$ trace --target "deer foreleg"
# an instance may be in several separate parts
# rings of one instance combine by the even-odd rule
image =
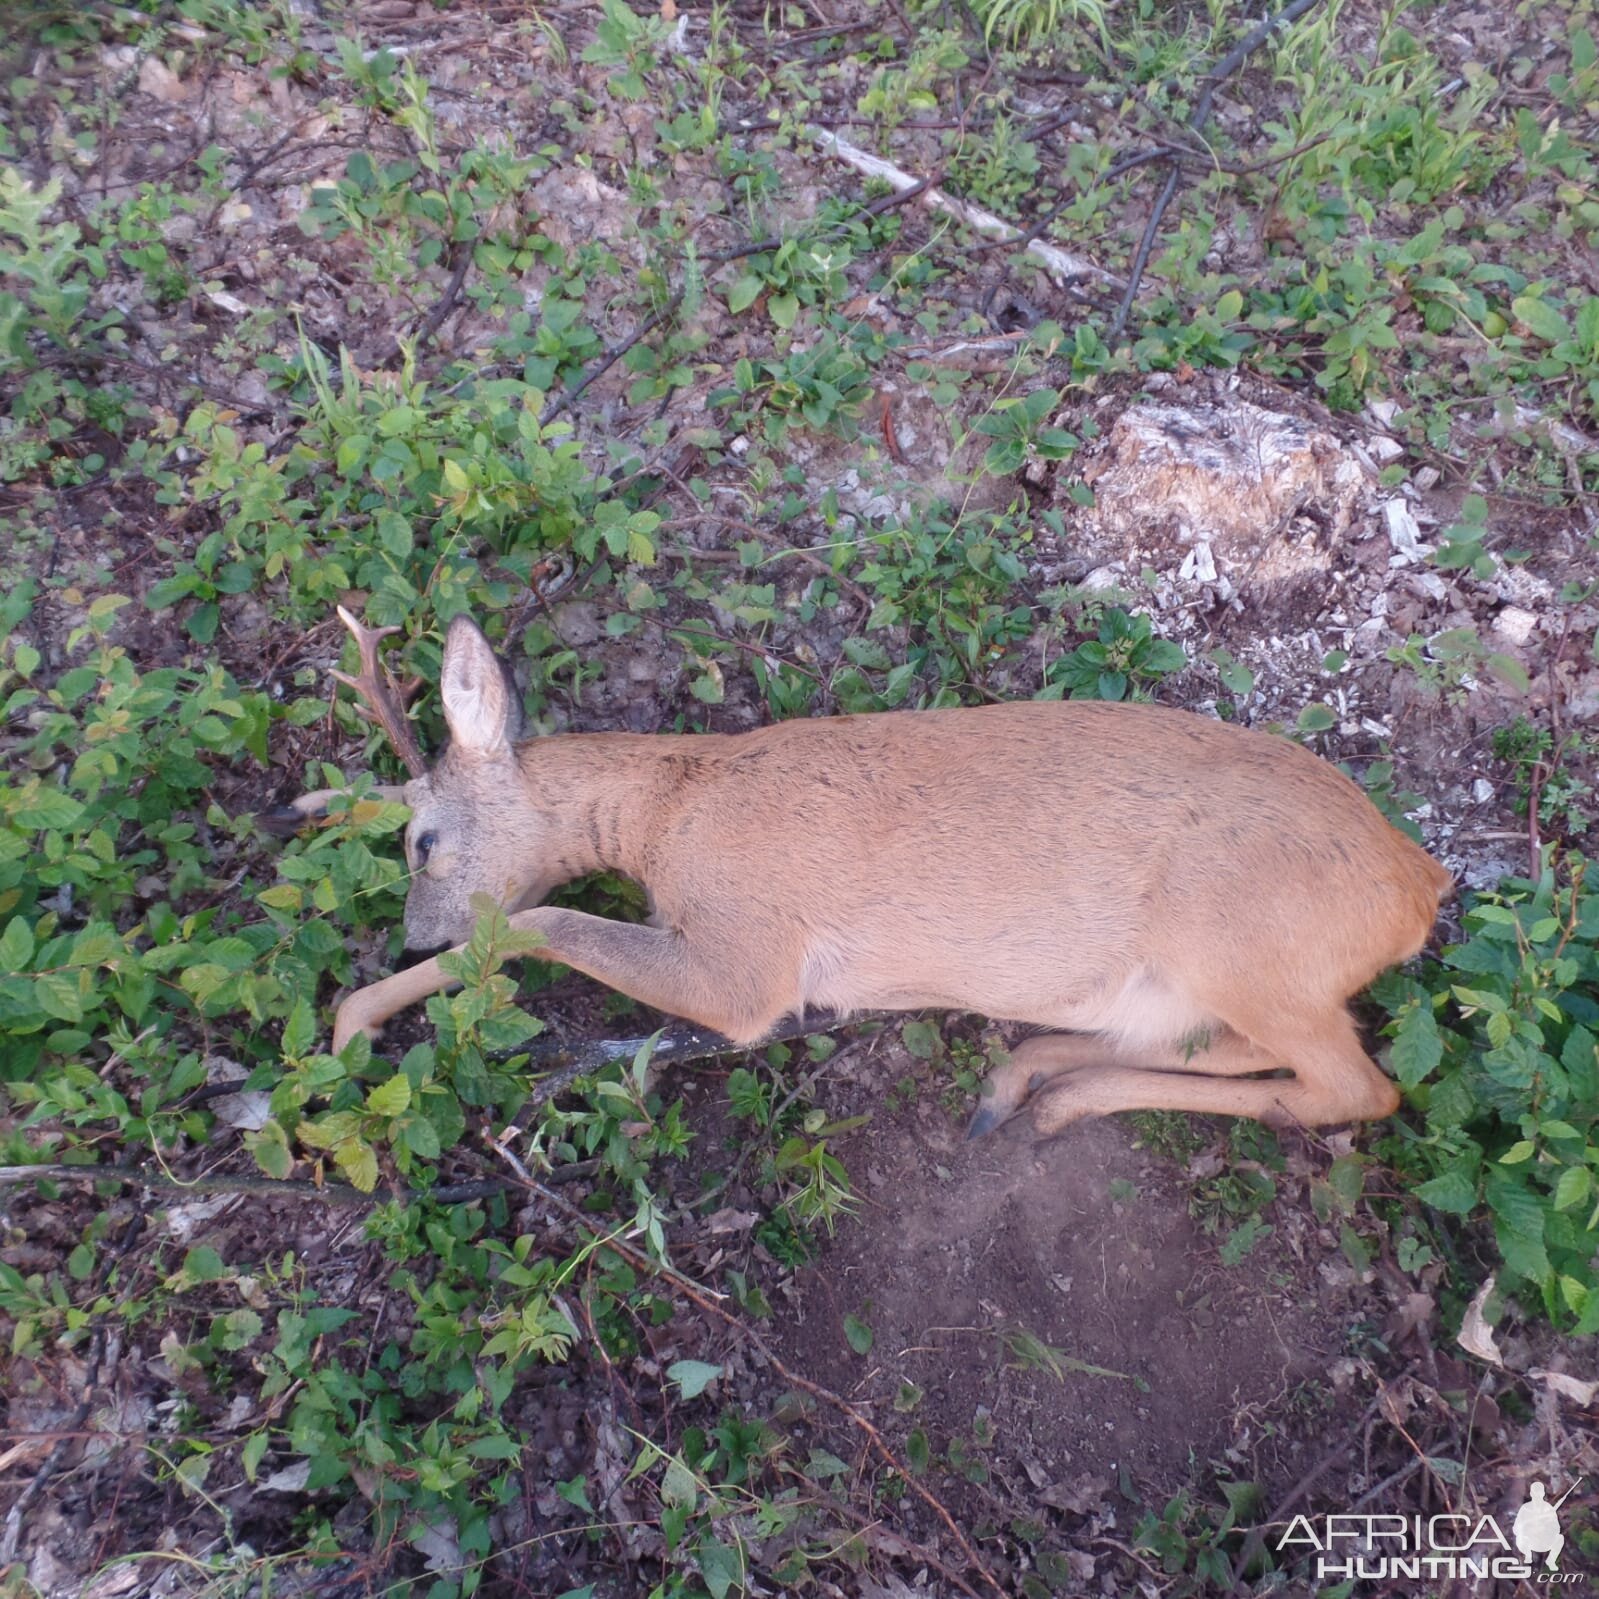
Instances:
[[[533,953],[535,958],[567,965],[653,1008],[693,1021],[738,1043],[755,1044],[798,1002],[779,979],[773,978],[759,948],[741,944],[735,952],[710,958],[679,931],[619,922],[560,907],[544,906],[516,913],[507,919],[514,930],[540,932],[548,941]],[[390,1015],[454,984],[434,957],[355,992],[340,1005],[335,1022],[334,1051],[359,1032],[373,1033]]]

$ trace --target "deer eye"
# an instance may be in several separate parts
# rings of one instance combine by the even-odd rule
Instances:
[[[429,857],[437,842],[437,834],[430,830],[422,833],[415,839],[413,847],[417,860],[418,869],[423,868],[427,865]]]

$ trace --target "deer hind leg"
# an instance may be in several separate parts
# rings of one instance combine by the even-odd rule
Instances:
[[[1010,1053],[1010,1061],[995,1070],[983,1084],[983,1097],[968,1129],[967,1138],[981,1137],[1014,1115],[1029,1099],[1062,1073],[1114,1066],[1138,1070],[1226,1077],[1277,1070],[1280,1062],[1228,1029],[1217,1029],[1208,1036],[1196,1037],[1191,1044],[1140,1046],[1122,1044],[1111,1034],[1044,1034],[1023,1039]]]
[[[1212,1062],[1196,1056],[1189,1071],[1142,1070],[1117,1064],[1086,1068],[1049,1082],[1037,1096],[1034,1120],[1040,1132],[1051,1135],[1081,1117],[1135,1109],[1167,1109],[1250,1117],[1272,1124],[1322,1125],[1387,1116],[1399,1106],[1397,1089],[1362,1049],[1351,1019],[1341,1010],[1308,1017],[1296,1025],[1289,1019],[1256,1022],[1246,1030],[1233,1020],[1233,1038],[1223,1040],[1218,1061],[1241,1071],[1277,1068],[1291,1072],[1291,1077],[1249,1081],[1214,1070]]]

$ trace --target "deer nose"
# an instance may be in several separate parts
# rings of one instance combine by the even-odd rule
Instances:
[[[450,949],[452,945],[445,941],[423,946],[416,946],[408,943],[401,952],[396,964],[399,970],[407,969]]]

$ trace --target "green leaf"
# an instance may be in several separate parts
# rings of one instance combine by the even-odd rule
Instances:
[[[1336,723],[1335,714],[1327,705],[1314,701],[1303,708],[1297,720],[1297,726],[1303,732],[1321,732],[1332,728]]]
[[[242,1307],[233,1310],[222,1318],[216,1329],[216,1337],[219,1347],[225,1351],[236,1352],[245,1349],[261,1335],[263,1323],[260,1313],[248,1307]]]
[[[335,1153],[335,1162],[355,1188],[364,1193],[371,1193],[376,1185],[379,1173],[376,1154],[372,1147],[363,1140],[353,1140],[340,1146]]]
[[[1512,657],[1498,652],[1488,654],[1485,663],[1489,671],[1503,683],[1520,693],[1528,693],[1531,687],[1531,679],[1525,667]]]
[[[220,608],[215,601],[205,601],[197,606],[188,618],[185,624],[186,630],[195,641],[203,645],[211,643],[214,639],[220,620]]]
[[[873,1345],[874,1335],[872,1328],[862,1319],[851,1313],[847,1313],[843,1319],[843,1327],[847,1342],[854,1353],[863,1357],[869,1353]]]
[[[1150,643],[1137,664],[1146,671],[1167,674],[1179,671],[1187,666],[1188,658],[1182,646],[1174,641],[1158,639]]]
[[[266,1175],[278,1180],[286,1180],[293,1168],[293,1157],[284,1128],[277,1121],[268,1121],[258,1132],[246,1131],[243,1136],[245,1145]]]
[[[1512,309],[1516,319],[1525,325],[1536,337],[1551,345],[1570,337],[1570,330],[1564,316],[1545,300],[1528,296],[1519,296],[1513,300]]]
[[[35,1004],[46,1014],[70,1023],[78,1023],[84,1019],[78,977],[61,972],[52,972],[39,975],[33,983]]]
[[[78,801],[63,793],[34,782],[24,787],[11,813],[12,819],[23,828],[31,830],[63,830],[71,828],[80,818],[84,808]]]
[[[301,995],[293,1004],[282,1035],[282,1050],[285,1057],[292,1060],[300,1060],[309,1052],[316,1039],[316,1020],[312,1006],[305,997]]]
[[[713,1599],[723,1599],[736,1586],[742,1590],[744,1583],[744,1567],[740,1552],[708,1537],[701,1542],[696,1551],[702,1577]]]
[[[722,1375],[724,1367],[695,1360],[681,1360],[672,1364],[667,1370],[668,1379],[677,1383],[685,1399],[693,1399],[702,1394],[710,1383]]]
[[[1564,1171],[1556,1187],[1553,1201],[1556,1211],[1566,1210],[1586,1201],[1593,1189],[1593,1174],[1587,1166],[1573,1166]]]
[[[218,1252],[210,1246],[199,1246],[189,1250],[185,1257],[182,1268],[182,1275],[192,1283],[218,1281],[225,1275],[226,1268]]]
[[[798,314],[799,302],[795,295],[786,293],[771,296],[768,301],[768,311],[773,321],[778,327],[787,330],[793,327]]]
[[[1390,1052],[1390,1062],[1401,1086],[1409,1092],[1436,1069],[1442,1059],[1443,1045],[1431,1004],[1423,999],[1410,1009],[1401,1022]]]
[[[28,965],[34,950],[34,938],[31,926],[20,916],[14,916],[7,925],[4,934],[0,936],[0,972],[19,973]]]
[[[1536,1146],[1532,1140],[1521,1140],[1510,1147],[1498,1160],[1501,1165],[1514,1165],[1523,1163],[1532,1157],[1536,1150]]]
[[[1334,1160],[1329,1169],[1327,1179],[1330,1187],[1337,1196],[1345,1214],[1353,1215],[1363,1192],[1365,1175],[1363,1162],[1357,1156],[1342,1156]]]
[[[425,1160],[434,1160],[440,1155],[442,1146],[438,1131],[432,1122],[424,1115],[414,1115],[407,1118],[403,1125],[402,1134],[405,1147],[419,1158]]]
[[[568,1481],[555,1483],[555,1490],[560,1497],[575,1507],[592,1516],[594,1511],[587,1492],[586,1478],[580,1474]]]
[[[759,297],[765,286],[764,279],[753,274],[746,274],[735,281],[728,292],[727,301],[730,313],[737,314],[747,309]]]
[[[913,1429],[906,1439],[905,1453],[906,1465],[912,1474],[918,1476],[925,1474],[930,1463],[931,1453],[926,1433],[923,1429]]]
[[[1476,1183],[1457,1167],[1421,1184],[1415,1190],[1416,1196],[1426,1204],[1445,1213],[1464,1216],[1470,1214],[1477,1204]]]
[[[660,1488],[661,1499],[665,1505],[693,1506],[697,1501],[698,1491],[694,1476],[684,1462],[674,1456],[668,1460]]]
[[[405,1073],[397,1073],[382,1084],[371,1090],[367,1096],[367,1109],[374,1115],[386,1117],[398,1116],[409,1107],[411,1100],[411,1084]]]
[[[252,1483],[256,1481],[259,1465],[266,1453],[269,1446],[270,1438],[267,1430],[263,1428],[249,1435],[241,1450],[241,1464],[248,1481]]]

